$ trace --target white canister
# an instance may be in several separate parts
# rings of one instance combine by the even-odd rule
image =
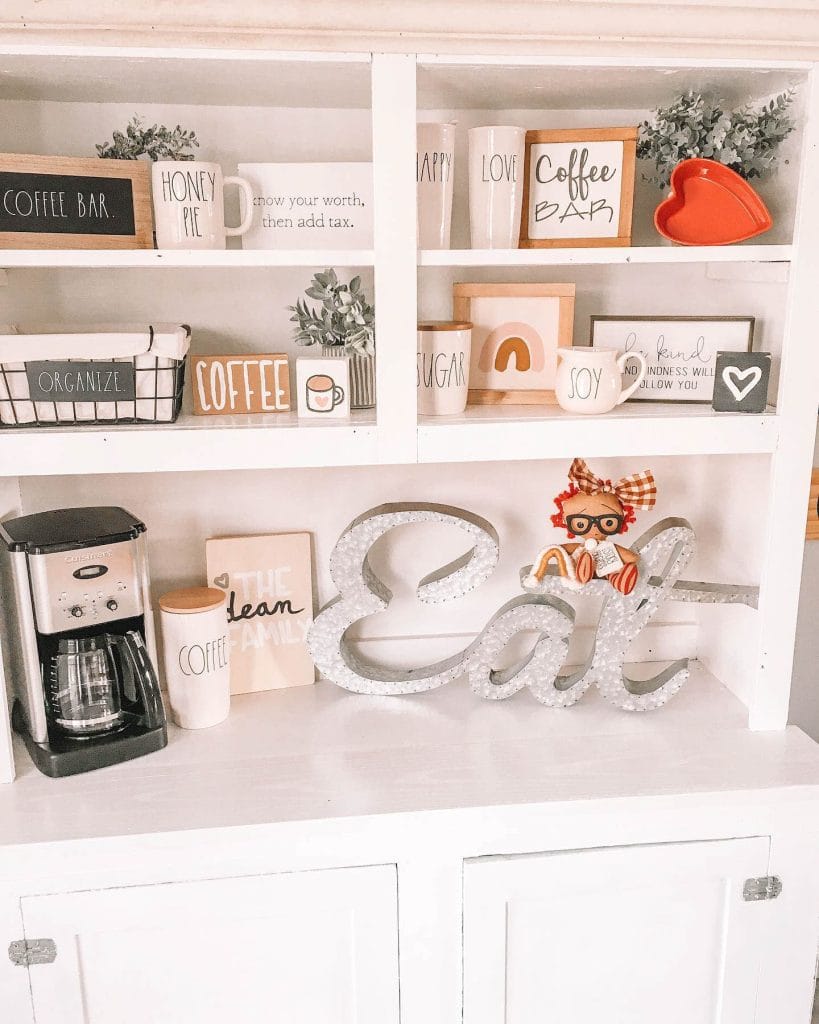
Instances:
[[[555,380],[555,394],[559,405],[566,411],[585,414],[598,414],[607,412],[626,401],[639,387],[646,374],[646,359],[640,352],[634,351],[620,355],[613,349],[582,347],[557,348],[559,363]],[[622,374],[629,359],[636,359],[640,365],[637,377],[627,388],[623,386]]]
[[[416,168],[418,219],[418,248],[423,249],[449,249],[450,238],[454,175],[455,125],[447,123],[418,123],[416,139]]]
[[[152,191],[156,239],[158,249],[226,249],[226,237],[240,235],[250,228],[254,213],[252,188],[246,179],[236,176],[223,176],[220,164],[201,161],[157,161],[152,168]],[[240,225],[236,228],[225,226],[224,205],[224,187],[229,184],[235,184],[243,191],[245,216]]]
[[[469,197],[471,245],[477,249],[517,248],[520,232],[525,130],[515,126],[485,126],[471,129],[468,134],[469,142]]]
[[[463,412],[466,407],[468,395],[472,323],[456,321],[427,321],[418,324],[417,341],[417,371],[418,411],[423,415],[455,415]]]
[[[207,728],[223,721],[228,715],[230,707],[230,645],[225,607],[226,592],[213,588],[197,587],[171,591],[160,598],[164,667],[173,721],[182,728],[191,729]]]

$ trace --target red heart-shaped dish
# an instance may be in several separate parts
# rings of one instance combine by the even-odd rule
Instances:
[[[674,168],[670,179],[671,193],[656,209],[654,219],[658,232],[666,238],[684,245],[727,245],[744,241],[771,229],[773,222],[771,216],[761,198],[747,182],[725,165],[707,159],[696,158],[683,161]]]

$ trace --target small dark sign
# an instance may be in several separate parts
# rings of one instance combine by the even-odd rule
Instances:
[[[133,363],[113,361],[95,361],[79,362],[51,360],[26,362],[26,372],[31,400],[53,402],[95,402],[132,401],[136,398],[135,381],[135,369]]]
[[[135,236],[134,206],[132,182],[125,178],[114,178],[0,171],[0,232],[17,232]]]
[[[755,352],[729,352],[721,351],[717,353],[713,397],[712,405],[715,411],[763,413],[766,407],[771,365],[771,353]]]

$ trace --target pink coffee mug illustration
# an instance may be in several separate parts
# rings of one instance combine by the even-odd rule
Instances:
[[[341,387],[337,386],[331,377],[325,374],[314,374],[306,380],[306,394],[307,408],[316,413],[330,412],[344,401],[344,391]]]

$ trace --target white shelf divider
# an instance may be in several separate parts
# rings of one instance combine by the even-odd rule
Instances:
[[[606,416],[604,430],[599,417],[570,415],[555,406],[509,407],[469,406],[463,416],[422,418],[418,431],[418,459],[422,463],[541,460],[545,458],[571,458],[581,451],[588,457],[622,457],[634,455],[687,455],[770,454],[777,449],[780,422],[773,411],[760,416],[714,413],[709,406],[632,403],[621,407]]]
[[[646,264],[736,263],[790,262],[793,248],[789,245],[764,245],[695,246],[647,246],[582,248],[423,250],[419,252],[419,265],[423,267],[473,267],[488,266],[505,267],[615,264],[613,265]]]
[[[54,250],[32,249],[0,251],[0,268],[53,268],[132,269],[180,268],[187,269],[205,268],[234,269],[253,267],[323,267],[327,266],[368,267],[374,264],[373,250],[103,250]]]
[[[351,421],[323,423],[299,421],[295,413],[260,416],[211,417],[182,414],[175,424],[49,428],[13,428],[0,431],[0,477],[51,475],[170,472],[371,465],[378,461],[377,434],[372,410],[353,414]]]

